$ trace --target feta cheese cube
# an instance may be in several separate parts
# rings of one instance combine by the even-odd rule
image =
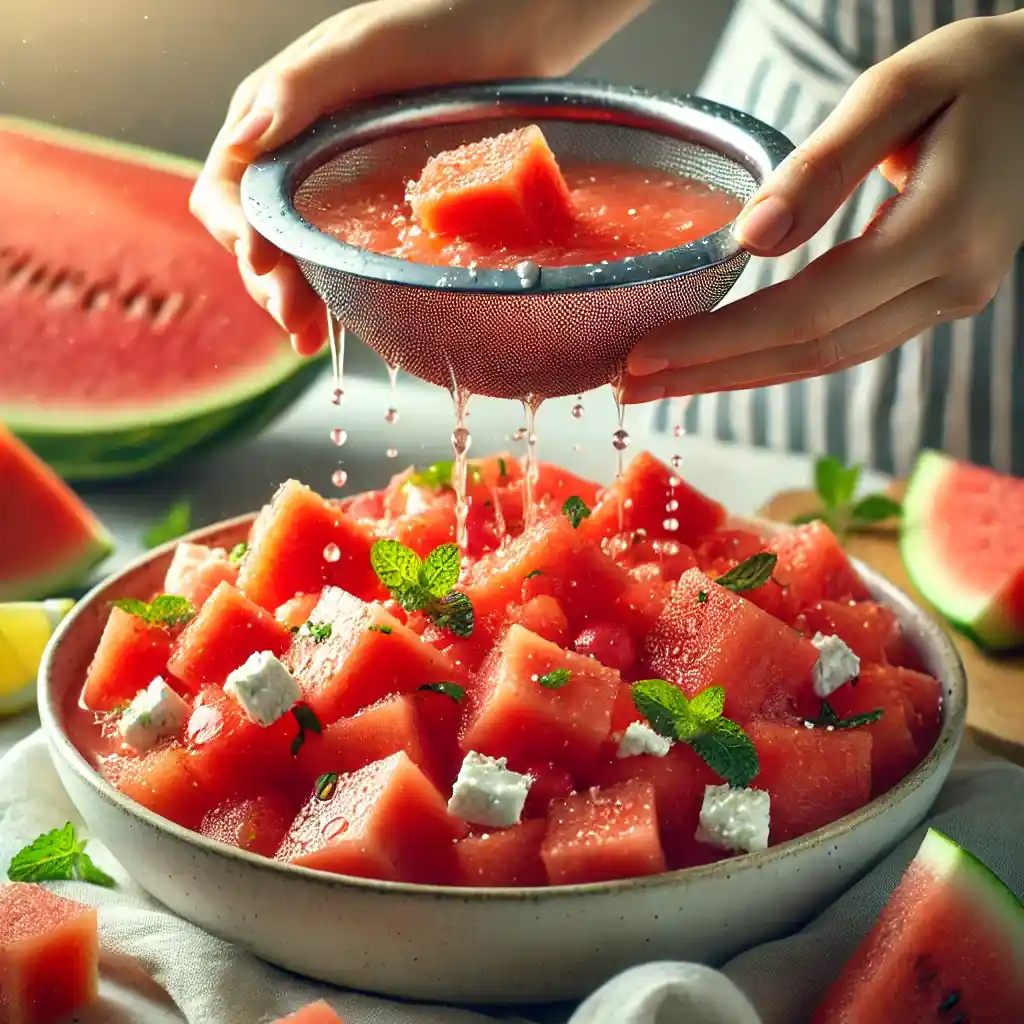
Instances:
[[[162,677],[156,676],[147,687],[138,693],[119,719],[118,729],[123,740],[138,753],[144,753],[156,746],[160,741],[178,735],[191,711],[187,702],[172,689]]]
[[[453,787],[452,796],[448,803],[449,813],[465,821],[494,828],[507,828],[518,824],[533,779],[529,776],[508,770],[506,758],[493,758],[471,751],[465,758]]]
[[[743,788],[735,788],[724,784],[706,786],[699,822],[695,835],[697,841],[728,850],[750,852],[766,849],[768,844],[770,821],[770,795],[765,791]]]
[[[252,654],[244,664],[230,673],[224,685],[224,690],[236,700],[248,718],[255,723],[267,727],[289,712],[302,695],[299,685],[281,661],[270,650]]]
[[[812,673],[812,681],[815,694],[821,699],[825,699],[843,685],[859,676],[860,660],[842,639],[834,635],[826,636],[818,632],[811,641],[820,653]]]
[[[641,722],[632,722],[627,727],[618,745],[616,756],[620,758],[630,757],[647,754],[657,757],[665,757],[673,746],[673,742],[670,738],[662,736],[653,730],[648,724]]]

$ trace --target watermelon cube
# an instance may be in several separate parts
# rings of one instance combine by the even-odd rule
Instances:
[[[341,589],[331,586],[325,590],[311,616],[311,620],[331,627],[330,636],[323,640],[297,633],[289,658],[294,673],[310,706],[325,725],[355,713],[392,694],[415,691],[422,684],[454,680],[458,672],[448,657],[427,643],[378,604],[365,602]]]
[[[99,711],[111,710],[119,705],[126,705],[157,676],[166,672],[171,651],[172,640],[170,633],[162,626],[148,623],[141,618],[119,608],[113,607],[88,670],[81,700],[88,709]]]
[[[636,456],[617,480],[605,491],[590,517],[581,524],[580,532],[596,541],[620,533],[631,535],[640,530],[650,540],[662,538],[674,540],[686,545],[693,545],[719,526],[725,519],[725,509],[682,481],[675,472],[645,450]]]
[[[899,621],[890,609],[873,601],[863,601],[858,603],[823,600],[805,609],[794,622],[794,626],[810,637],[818,633],[837,636],[847,644],[864,665],[877,663],[902,664],[908,659],[907,646]]]
[[[224,582],[218,585],[197,615],[177,639],[168,666],[171,673],[196,692],[207,684],[222,685],[230,673],[241,666],[254,653],[268,651],[279,656],[289,649],[291,641],[291,632],[269,612],[257,605],[231,584]]]
[[[595,787],[584,793],[575,794],[553,804],[549,813],[547,832],[541,847],[541,854],[550,884],[556,885],[582,884],[655,874],[666,870],[666,863],[660,839],[654,786],[649,782],[636,778],[605,789]]]
[[[326,586],[338,586],[367,599],[384,596],[384,592],[372,569],[369,555],[374,538],[370,528],[295,480],[283,483],[270,504],[263,509],[253,527],[249,549],[241,565],[238,584],[244,594],[263,608],[273,610],[297,593],[318,593]]]
[[[98,994],[99,940],[97,911],[93,908],[59,896],[38,885],[13,883],[0,886],[0,1019],[6,1024],[58,1024],[95,1000]]]
[[[276,855],[278,859],[325,871],[379,879],[442,883],[452,877],[452,842],[466,833],[465,824],[448,814],[445,798],[403,750],[350,774],[340,776],[333,793],[322,800],[322,793],[312,796],[298,814]]]
[[[573,641],[572,646],[575,651],[598,661],[602,664],[619,672],[625,676],[633,666],[637,656],[636,644],[627,627],[620,622],[599,621],[580,632]]]
[[[589,658],[565,650],[518,625],[512,625],[493,656],[473,694],[462,738],[462,749],[507,758],[512,762],[552,761],[571,767],[590,765],[609,733],[612,712],[621,683],[618,673]],[[549,674],[568,673],[564,680]]]
[[[211,548],[205,545],[183,542],[177,545],[170,565],[165,576],[163,593],[185,597],[196,609],[201,608],[213,591],[221,582],[236,584],[239,570],[238,565],[230,561],[226,550],[222,548]]]
[[[124,794],[152,812],[187,828],[193,828],[198,825],[210,804],[211,796],[201,785],[192,771],[192,764],[186,750],[176,743],[152,749],[141,757],[115,755],[104,762],[102,767],[105,778]]]
[[[870,800],[872,735],[862,729],[831,731],[769,721],[755,721],[745,729],[758,751],[760,769],[752,787],[768,791],[771,796],[771,845],[782,843],[824,826],[858,809]]]
[[[313,594],[298,594],[286,601],[275,610],[274,615],[276,620],[293,632],[302,627],[309,619],[320,597],[319,593]]]
[[[779,556],[773,576],[786,589],[798,609],[806,608],[822,600],[844,601],[869,599],[870,594],[852,566],[836,535],[821,520],[785,530],[769,540],[768,548]]]
[[[277,1019],[273,1024],[345,1024],[342,1020],[324,1000],[319,1000],[304,1007],[285,1017]]]
[[[875,688],[884,689],[898,696],[904,704],[908,726],[921,757],[930,751],[938,736],[941,724],[942,688],[940,683],[930,675],[902,667],[878,665],[862,666],[858,682],[858,689],[863,681],[870,691]]]
[[[509,615],[509,621],[520,625],[534,633],[562,647],[568,646],[571,638],[567,616],[557,598],[546,594],[541,594],[526,600],[522,606],[512,606]]]
[[[382,538],[394,539],[417,553],[424,560],[434,548],[444,544],[456,542],[456,518],[453,496],[450,501],[439,500],[431,506],[417,514],[408,514],[381,522],[378,527],[377,535]]]
[[[281,792],[268,792],[258,796],[229,800],[215,807],[205,815],[198,830],[200,834],[217,841],[268,857],[273,857],[297,813],[299,803]]]
[[[602,490],[600,485],[592,481],[582,478],[562,467],[550,463],[540,462],[537,468],[537,477],[534,484],[534,495],[537,502],[559,514],[566,499],[573,496],[578,497],[590,508],[594,507]]]
[[[647,638],[643,655],[650,675],[678,684],[690,697],[710,686],[722,686],[726,692],[725,715],[743,724],[755,715],[768,698],[780,691],[810,716],[816,706],[810,680],[819,654],[809,640],[742,597],[714,583],[698,569],[690,569],[682,577]]]
[[[547,885],[547,877],[540,851],[547,828],[545,819],[533,819],[499,831],[466,837],[455,844],[456,871],[456,884],[469,887],[529,887]]]
[[[409,184],[406,197],[415,218],[426,232],[435,235],[473,239],[504,247],[519,242],[551,240],[568,231],[574,217],[569,190],[541,130],[533,125],[437,154],[426,163],[418,180]]]

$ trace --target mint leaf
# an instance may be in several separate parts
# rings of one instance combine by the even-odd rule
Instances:
[[[461,592],[452,591],[438,603],[434,603],[427,607],[428,614],[438,628],[446,629],[459,637],[469,637],[474,633],[475,617],[473,606],[469,598]]]
[[[705,604],[708,599],[708,593],[702,590],[698,592],[697,599],[698,604]]]
[[[442,681],[423,684],[416,688],[420,691],[429,692],[433,692],[447,696],[456,703],[460,703],[465,698],[465,688],[460,685],[453,682]]]
[[[851,512],[851,518],[854,523],[867,524],[882,522],[886,520],[899,517],[902,513],[902,507],[901,503],[883,494],[872,494],[860,499],[854,506]]]
[[[113,606],[138,617],[149,624],[171,628],[185,624],[197,614],[196,610],[190,601],[183,597],[163,594],[156,596],[150,604],[133,598],[120,599],[113,602]]]
[[[75,867],[76,878],[81,881],[106,887],[113,887],[117,884],[112,877],[96,865],[88,854],[82,850],[77,857]]]
[[[448,460],[437,462],[414,474],[408,479],[407,484],[425,489],[436,490],[451,489],[453,484],[454,461]],[[472,463],[467,463],[467,477],[470,482],[479,483],[482,477],[479,468]]]
[[[314,788],[314,794],[317,800],[324,802],[328,801],[334,796],[339,778],[338,773],[334,772],[329,772],[320,775],[316,781]]]
[[[305,625],[305,632],[315,643],[319,643],[323,642],[331,637],[333,630],[331,623],[314,623],[310,620]]]
[[[499,475],[499,479],[507,478],[508,474],[506,460],[503,458],[499,458],[498,461]]]
[[[838,716],[827,700],[822,700],[817,719],[804,719],[805,725],[814,728],[827,728],[843,730],[854,728],[870,724],[880,719],[884,713],[884,709],[877,709],[843,719]]]
[[[419,582],[434,598],[444,598],[457,584],[461,571],[461,558],[458,546],[452,542],[435,547],[428,556],[420,571]]]
[[[726,695],[725,688],[718,686],[711,686],[706,688],[689,700],[689,710],[692,715],[703,728],[722,717]]]
[[[689,744],[711,769],[725,781],[737,788],[747,787],[759,772],[759,759],[754,744],[738,724],[728,719],[720,718],[705,726],[705,731],[692,739]]]
[[[368,631],[377,632],[387,635],[392,634],[393,630],[391,626],[380,624],[372,624],[367,627]]]
[[[145,602],[138,599],[128,598],[114,600],[111,605],[127,613],[135,616],[148,622],[150,614],[150,606]]]
[[[818,495],[826,509],[835,509],[847,504],[852,500],[860,477],[860,466],[847,467],[836,457],[828,455],[817,460],[815,467],[815,484]]]
[[[562,688],[570,682],[572,673],[569,669],[562,668],[540,675],[537,680],[540,685],[546,688],[556,690]]]
[[[584,519],[590,517],[591,511],[584,501],[578,496],[570,496],[563,502],[562,512],[570,521],[574,529],[578,528]]]
[[[544,575],[543,571],[539,569],[536,569],[525,575],[524,579],[527,580],[539,576]]]
[[[33,883],[61,880],[77,880],[108,887],[115,886],[114,879],[95,865],[91,858],[85,853],[86,841],[79,841],[73,824],[68,822],[62,828],[53,830],[40,836],[16,854],[8,868],[9,881]]]
[[[230,564],[239,564],[247,553],[249,545],[245,542],[240,542],[233,547],[229,553],[228,557]]]
[[[688,699],[680,688],[664,680],[652,679],[632,683],[631,692],[635,708],[647,721],[655,732],[670,739],[687,741],[700,727],[691,712]]]
[[[760,587],[770,579],[777,562],[777,555],[769,552],[761,552],[745,560],[716,580],[719,585],[734,592],[742,592]]]
[[[291,752],[293,756],[297,756],[305,742],[307,731],[320,735],[323,731],[323,727],[314,711],[306,704],[296,704],[291,711],[299,730],[291,745]]]
[[[371,565],[378,578],[397,598],[400,593],[418,585],[422,561],[416,553],[398,541],[388,539],[375,541],[370,552]]]
[[[174,503],[161,521],[148,528],[143,535],[143,543],[147,549],[156,547],[175,539],[189,532],[191,528],[192,516],[191,506],[189,502],[183,499]]]

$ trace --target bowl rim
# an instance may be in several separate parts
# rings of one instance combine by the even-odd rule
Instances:
[[[261,157],[247,168],[240,183],[243,212],[255,230],[297,260],[333,271],[401,287],[523,297],[646,285],[705,270],[747,254],[735,237],[732,220],[711,233],[680,246],[615,261],[542,268],[538,281],[528,287],[516,271],[420,264],[346,243],[314,227],[297,212],[294,192],[313,171],[346,151],[388,137],[441,123],[449,125],[508,119],[589,121],[617,124],[712,147],[751,174],[758,188],[794,148],[791,141],[768,124],[742,111],[690,94],[661,93],[594,80],[562,78],[523,78],[412,90],[364,101],[321,119],[293,141]]]
[[[855,558],[850,560],[871,591],[903,618],[914,622],[922,646],[931,647],[944,671],[942,721],[939,735],[928,754],[900,783],[850,814],[816,830],[760,852],[738,854],[718,862],[645,876],[574,885],[512,888],[443,886],[371,879],[322,871],[279,861],[213,840],[152,812],[118,791],[94,768],[70,738],[62,724],[61,701],[55,698],[52,680],[62,646],[86,611],[121,589],[130,578],[151,563],[170,558],[178,543],[216,543],[224,547],[230,534],[241,538],[259,515],[255,511],[202,527],[142,554],[119,571],[103,579],[86,594],[58,626],[44,652],[39,674],[38,708],[42,726],[52,752],[101,797],[140,822],[214,855],[287,879],[291,877],[332,888],[353,889],[389,896],[423,900],[518,901],[612,895],[629,890],[672,888],[684,881],[728,878],[739,871],[759,871],[771,865],[836,840],[878,816],[922,786],[946,758],[954,755],[966,726],[967,676],[956,648],[941,626],[884,576]],[[769,521],[731,517],[731,521],[780,526]]]

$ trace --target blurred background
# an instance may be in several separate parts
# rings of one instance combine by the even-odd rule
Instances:
[[[11,0],[0,0],[0,112],[38,119],[200,158],[218,128],[233,89],[246,74],[316,23],[351,4],[339,0]],[[686,91],[696,88],[732,6],[731,0],[661,0],[578,70],[577,74],[661,89]]]

